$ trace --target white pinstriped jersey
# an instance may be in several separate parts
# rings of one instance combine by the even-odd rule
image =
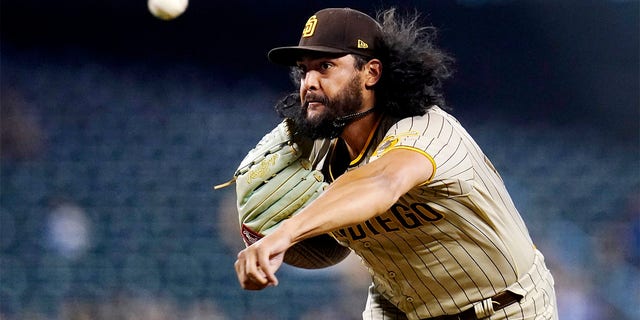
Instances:
[[[470,307],[472,303],[490,297],[512,285],[531,269],[536,251],[525,225],[511,199],[499,174],[476,143],[456,119],[435,105],[425,115],[401,119],[383,118],[371,137],[362,155],[353,161],[347,170],[354,169],[378,158],[393,148],[406,148],[424,154],[434,165],[435,171],[430,180],[408,192],[386,212],[365,222],[335,231],[333,235],[339,242],[350,247],[360,256],[372,275],[376,290],[406,314],[409,319],[427,318],[445,314],[455,314]],[[333,151],[323,161],[330,162]]]

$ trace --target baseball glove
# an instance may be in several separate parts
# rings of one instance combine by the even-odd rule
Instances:
[[[307,160],[313,146],[313,140],[295,134],[293,120],[286,118],[280,124],[262,138],[254,148],[249,151],[236,170],[232,181],[215,187],[217,189],[227,186],[235,181],[236,185],[237,205],[242,238],[246,246],[250,246],[264,236],[270,234],[285,220],[294,215],[321,194],[328,185],[320,171],[312,169],[311,163]],[[285,252],[284,262],[290,265],[307,269],[318,269],[334,265],[343,260],[351,253],[350,249],[341,245],[329,235],[325,234],[301,241]]]
[[[327,185],[321,172],[313,169],[307,158],[313,146],[313,140],[294,135],[294,123],[286,117],[282,122],[260,140],[241,162],[234,175],[236,185],[237,205],[242,237],[247,247],[277,228],[280,223],[298,212],[321,194]],[[320,268],[335,264],[345,258],[349,251],[326,234],[311,241],[304,241],[295,245],[285,253],[284,262],[301,268]],[[324,258],[325,253],[331,255]],[[313,244],[313,248],[306,247]]]
[[[312,144],[311,140],[299,137],[294,140],[292,120],[285,119],[269,133],[263,137],[253,149],[244,158],[235,173],[236,181],[237,206],[245,242],[248,246],[257,240],[253,237],[269,234],[284,220],[296,213],[319,195],[327,185],[321,172],[311,169],[311,163],[305,158],[311,150]]]

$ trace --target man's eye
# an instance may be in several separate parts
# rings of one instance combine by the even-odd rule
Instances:
[[[328,62],[325,62],[321,64],[321,69],[326,70],[330,68],[331,68],[332,64]]]

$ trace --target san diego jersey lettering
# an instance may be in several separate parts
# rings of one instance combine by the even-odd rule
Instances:
[[[376,290],[406,314],[409,319],[421,319],[443,314],[455,314],[469,307],[472,303],[492,296],[507,288],[525,296],[527,289],[518,282],[532,267],[537,253],[524,222],[508,194],[501,177],[476,143],[456,119],[435,105],[425,115],[401,119],[383,118],[375,131],[371,133],[368,145],[360,156],[351,163],[347,170],[351,170],[377,159],[394,148],[404,148],[423,154],[435,168],[433,176],[401,197],[388,211],[367,221],[334,231],[333,235],[340,243],[351,248],[360,257],[371,273]],[[336,155],[330,150],[317,164],[326,171]]]

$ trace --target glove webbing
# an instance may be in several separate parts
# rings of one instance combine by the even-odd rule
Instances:
[[[252,166],[260,162],[268,156],[272,154],[276,153],[287,145],[292,147],[294,153],[299,152],[295,148],[293,142],[289,140],[273,146],[263,153],[257,156],[252,161],[238,169],[235,174],[235,176],[241,175],[249,171]]]

